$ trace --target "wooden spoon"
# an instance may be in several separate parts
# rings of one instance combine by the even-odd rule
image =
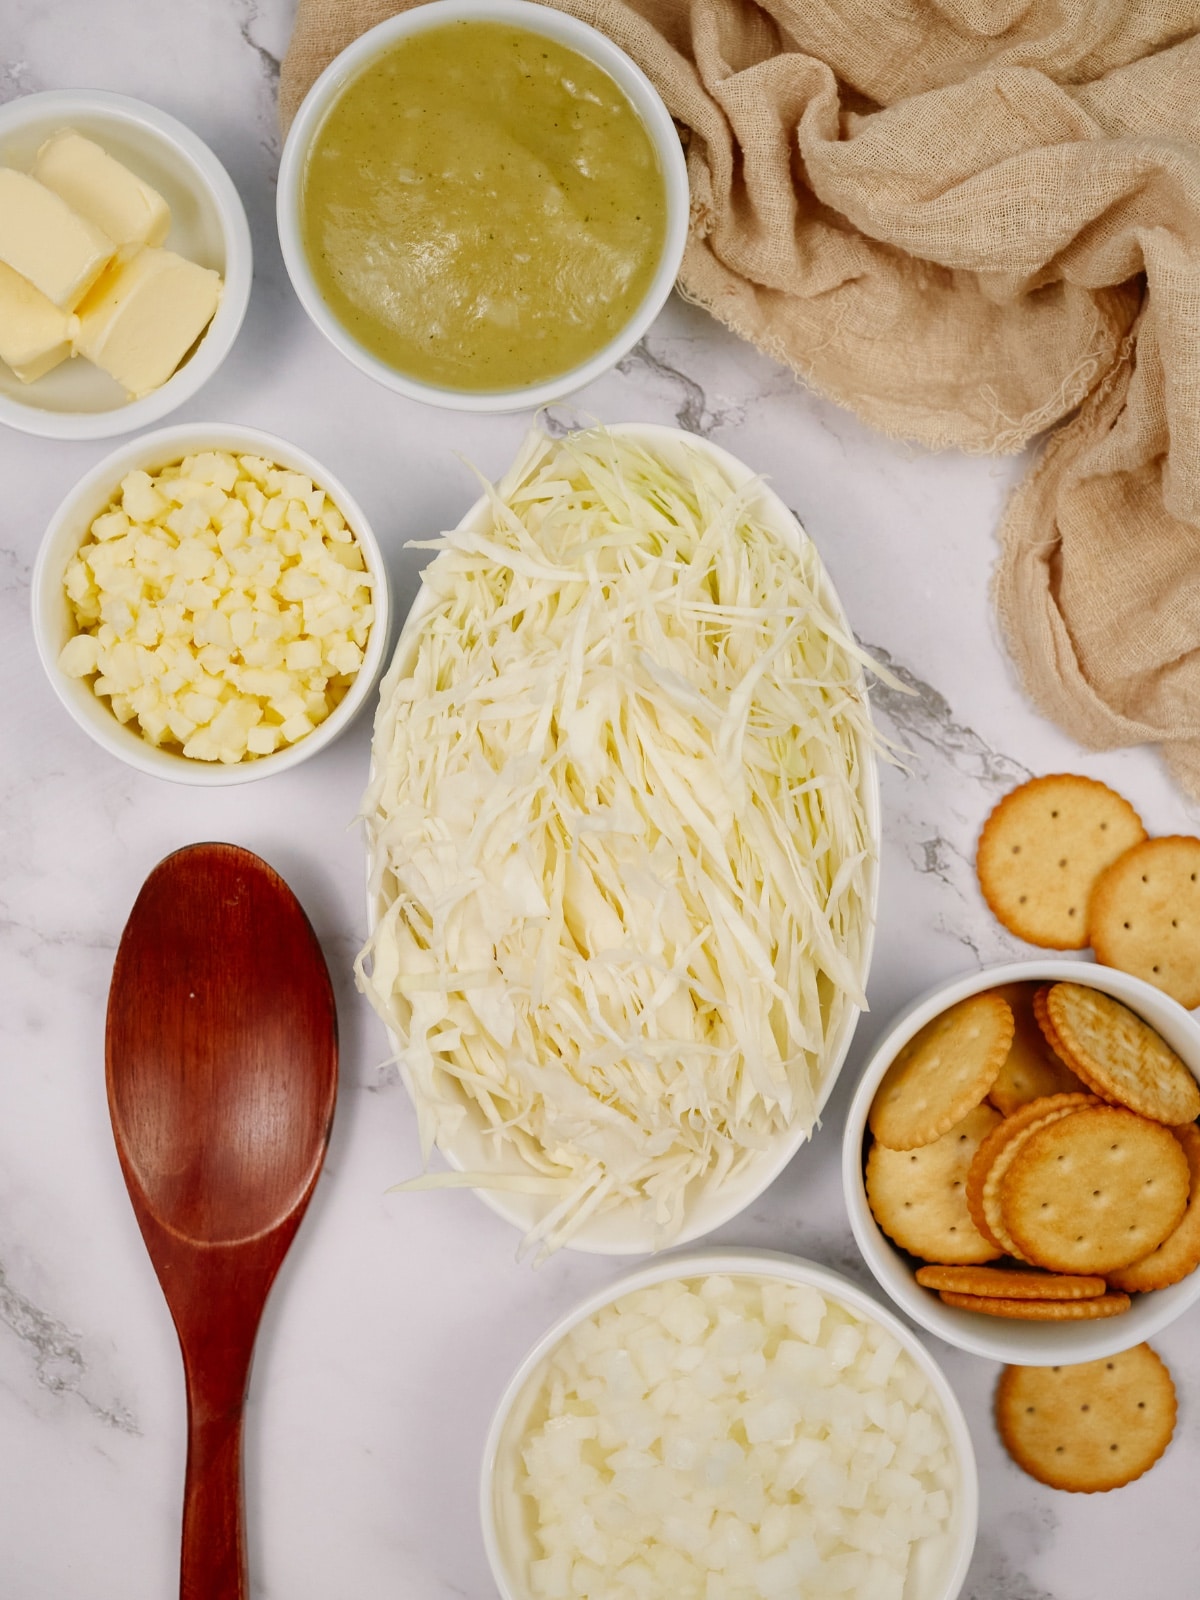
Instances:
[[[144,883],[121,939],[109,994],[106,1040],[107,1090],[117,1150],[138,1222],[175,1323],[183,1358],[188,1406],[188,1440],[181,1555],[181,1600],[244,1600],[248,1593],[241,1483],[242,1415],[254,1342],[266,1297],[313,1192],[327,1146],[337,1087],[336,1012],[329,975],[317,940],[298,902],[281,878],[257,856],[230,844],[185,847],[160,863]]]

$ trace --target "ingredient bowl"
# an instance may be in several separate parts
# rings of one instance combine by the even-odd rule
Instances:
[[[164,429],[123,445],[85,475],[58,508],[43,538],[32,580],[33,627],[40,658],[57,696],[80,727],[108,752],[150,776],[198,786],[223,786],[248,782],[291,768],[325,748],[348,726],[372,692],[383,665],[389,629],[389,582],[379,545],[361,509],[338,480],[306,452],[269,434],[232,424],[198,423]],[[271,753],[232,761],[193,759],[170,745],[157,746],[138,731],[136,722],[122,723],[86,676],[69,675],[59,660],[65,647],[79,632],[64,586],[68,567],[88,537],[94,521],[111,506],[130,472],[154,473],[204,451],[256,457],[311,481],[337,510],[358,545],[371,585],[372,618],[360,666],[332,710],[310,730]]]
[[[380,23],[342,51],[311,87],[287,135],[278,181],[277,220],[284,262],[302,306],[318,328],[347,359],[384,386],[411,398],[454,409],[498,412],[534,408],[579,389],[612,367],[646,331],[671,291],[683,252],[689,207],[686,167],[678,134],[658,94],[640,69],[605,36],[569,15],[523,0],[437,0]],[[439,40],[463,40],[462,28],[476,31],[446,60],[430,61],[412,81],[394,79],[405,52],[439,50]],[[628,173],[602,142],[619,128],[637,147]],[[554,68],[547,51],[581,55],[596,81],[583,84],[579,63]],[[481,63],[479,27],[504,43]],[[513,69],[511,48],[542,40]],[[497,94],[511,71],[511,103],[485,98]],[[457,96],[467,111],[448,117],[446,96]],[[438,85],[427,105],[421,98],[426,81]],[[329,200],[323,211],[319,189],[328,180]],[[639,201],[639,173],[649,186]],[[347,189],[362,178],[361,197]],[[541,96],[559,96],[547,110]]]
[[[901,1048],[927,1023],[960,1001],[1002,985],[1018,982],[1065,982],[1089,986],[1115,998],[1157,1031],[1195,1077],[1200,1078],[1200,1027],[1179,1004],[1138,978],[1087,961],[1047,958],[989,967],[937,987],[915,1001],[883,1036],[865,1065],[847,1115],[843,1151],[843,1187],[854,1238],[879,1284],[906,1315],[947,1343],[977,1355],[1016,1365],[1063,1365],[1101,1359],[1151,1338],[1200,1299],[1200,1271],[1166,1288],[1135,1294],[1129,1309],[1114,1316],[1080,1321],[1024,1321],[988,1315],[944,1303],[936,1292],[916,1283],[914,1258],[896,1246],[879,1227],[868,1204],[863,1166],[870,1139],[867,1118],[882,1079]]]
[[[966,1577],[977,1528],[978,1486],[970,1435],[956,1397],[937,1365],[902,1321],[838,1274],[813,1263],[774,1252],[716,1250],[670,1256],[595,1294],[555,1324],[530,1351],[504,1391],[487,1436],[481,1474],[481,1517],[486,1551],[503,1600],[538,1600],[579,1595],[658,1600],[677,1591],[776,1600],[811,1592],[955,1600]],[[938,1513],[909,1547],[902,1503],[919,1519],[934,1507],[925,1494],[935,1495]],[[596,1567],[601,1586],[587,1586]]]
[[[698,1238],[749,1205],[796,1155],[832,1089],[853,1035],[872,950],[880,822],[877,774],[862,668],[841,605],[812,544],[785,505],[741,461],[679,429],[634,425],[573,435],[559,445],[534,432],[499,489],[477,501],[425,575],[381,691],[367,801],[371,938],[397,938],[362,983],[388,1026],[423,1132],[465,1177],[434,1173],[421,1182],[475,1181],[482,1199],[537,1244],[635,1254]],[[627,555],[640,506],[684,505],[692,482],[707,511],[709,544],[699,544],[685,512],[655,555],[652,532]],[[514,511],[494,515],[497,493],[523,506],[545,485],[568,503],[533,522],[552,543],[543,562],[528,531],[514,560],[503,545]],[[446,938],[409,942],[407,917],[430,905],[456,946],[438,986]],[[596,797],[575,799],[557,783],[576,762]],[[614,566],[603,584],[572,566],[578,550]],[[664,637],[676,604],[700,620],[674,644]],[[637,753],[616,764],[611,752],[621,724],[635,728]],[[678,734],[683,791],[673,776],[662,726]],[[731,848],[755,894],[750,912],[726,857]],[[745,1087],[773,1044],[776,1077]],[[704,909],[708,896],[723,907],[718,933]],[[693,862],[691,839],[704,834],[707,854]],[[754,731],[719,744],[745,717]],[[714,808],[706,824],[688,789]],[[460,646],[497,638],[466,660]],[[778,684],[762,631],[776,643]],[[465,1038],[472,1090],[462,1087]],[[500,610],[482,609],[488,584]]]
[[[166,383],[137,399],[129,400],[114,379],[81,357],[69,360],[27,385],[0,361],[0,422],[25,432],[69,440],[111,437],[155,424],[196,393],[221,365],[238,334],[248,303],[252,273],[251,239],[241,199],[223,166],[198,136],[171,116],[141,101],[101,90],[56,90],[20,97],[0,107],[0,165],[29,171],[42,144],[60,129],[71,128],[93,141],[160,193],[170,207],[171,223],[164,247],[222,275],[223,287],[216,313],[190,352]]]

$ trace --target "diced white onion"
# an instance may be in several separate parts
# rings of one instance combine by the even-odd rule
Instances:
[[[526,1576],[536,1600],[794,1600],[847,1594],[858,1600],[900,1600],[915,1543],[945,1531],[956,1507],[949,1441],[938,1404],[925,1376],[889,1334],[804,1285],[740,1276],[660,1285],[632,1292],[573,1329],[545,1360],[516,1409],[526,1420],[517,1451],[517,1481],[497,1491],[516,1490],[533,1543]],[[736,1346],[751,1342],[762,1363],[751,1381],[729,1355],[732,1329]],[[654,1370],[672,1374],[651,1379],[627,1353],[635,1347],[659,1350]],[[701,1366],[685,1374],[676,1358],[681,1349],[701,1351]],[[794,1335],[799,1320],[819,1329],[812,1344]]]

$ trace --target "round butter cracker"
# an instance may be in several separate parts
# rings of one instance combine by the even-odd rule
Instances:
[[[1087,1493],[1107,1491],[1133,1481],[1153,1466],[1169,1445],[1175,1426],[1177,1407],[1174,1383],[1166,1366],[1148,1345],[1142,1344],[1108,1358],[1069,1366],[1005,1368],[996,1387],[994,1414],[1001,1440],[1016,1464],[1040,1482],[1062,1490]]]
[[[1168,1125],[1180,1125],[1200,1118],[1200,1087],[1181,1059],[1151,1027],[1114,997],[1086,985],[1062,982],[1052,985],[1043,1004],[1052,1032],[1052,1041],[1084,1083],[1103,1099],[1124,1106],[1146,1118]]]
[[[1200,1129],[1193,1124],[1170,1129],[1183,1150],[1189,1166],[1190,1190],[1187,1208],[1178,1226],[1153,1252],[1125,1267],[1114,1270],[1109,1276],[1113,1286],[1127,1292],[1145,1292],[1168,1287],[1190,1275],[1200,1264]]]
[[[1013,933],[1035,945],[1058,949],[1082,949],[1088,942],[1088,908],[1092,888],[1101,872],[1124,852],[1147,837],[1139,817],[1130,804],[1102,783],[1073,774],[1059,774],[1030,780],[1003,798],[987,818],[977,847],[976,869],[983,896],[1000,922]]]
[[[1098,1276],[1070,1275],[987,1266],[931,1264],[920,1267],[915,1274],[917,1282],[930,1289],[964,1295],[1006,1299],[1063,1301],[1099,1298],[1105,1294],[1107,1286],[1104,1278]]]
[[[1056,1300],[1027,1298],[1004,1298],[946,1291],[942,1291],[939,1296],[943,1302],[960,1309],[971,1310],[981,1314],[1016,1320],[1035,1321],[1070,1321],[1095,1320],[1121,1314],[1129,1309],[1132,1300],[1126,1293],[1108,1294],[1093,1297]]]
[[[935,1141],[961,1121],[988,1093],[1008,1053],[1014,1030],[1013,1013],[1005,1001],[993,993],[971,995],[932,1019],[900,1049],[880,1083],[869,1112],[868,1123],[876,1141],[894,1150],[909,1150]]]
[[[1172,836],[1150,839],[1130,849],[1102,873],[1096,884],[1089,908],[1089,934],[1098,960],[1158,987],[1189,1009],[1200,1006],[1200,837]]]
[[[968,1171],[966,1193],[968,1210],[978,1230],[1004,1253],[1020,1259],[1022,1254],[1004,1224],[1000,1201],[1000,1185],[1018,1150],[1034,1130],[1084,1107],[1101,1103],[1092,1095],[1079,1093],[1045,1097],[1029,1103],[1008,1117],[983,1141]]]
[[[1053,1271],[1103,1274],[1141,1258],[1157,1247],[1178,1224],[1187,1206],[1189,1189],[1188,1162],[1170,1130],[1119,1107],[1085,1107],[1035,1129],[1019,1148],[999,1186],[1003,1223],[1024,1259]]]
[[[1039,1023],[1034,1008],[1035,995],[1039,992],[1038,984],[1016,982],[999,986],[991,992],[1006,1000],[1014,1014],[1014,1034],[1008,1055],[987,1097],[1006,1116],[1035,1100],[1059,1094],[1083,1091],[1083,1084],[1057,1053]]]
[[[979,1105],[940,1139],[910,1150],[898,1151],[874,1142],[867,1158],[865,1178],[868,1203],[880,1227],[898,1246],[923,1259],[941,1262],[971,1263],[991,1260],[999,1253],[975,1228],[965,1201],[965,1177],[979,1144],[1001,1119],[991,1106]]]

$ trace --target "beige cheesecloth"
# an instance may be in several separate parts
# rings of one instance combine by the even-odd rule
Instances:
[[[1090,747],[1160,741],[1181,784],[1200,797],[1200,0],[620,0],[551,0],[609,34],[644,68],[685,134],[692,199],[690,236],[679,280],[682,291],[821,391],[885,432],[937,447],[1010,453],[1053,428],[1005,516],[994,592],[1003,629],[1024,685],[1039,708]],[[282,74],[279,109],[285,129],[314,76],[355,36],[413,0],[302,0]]]

